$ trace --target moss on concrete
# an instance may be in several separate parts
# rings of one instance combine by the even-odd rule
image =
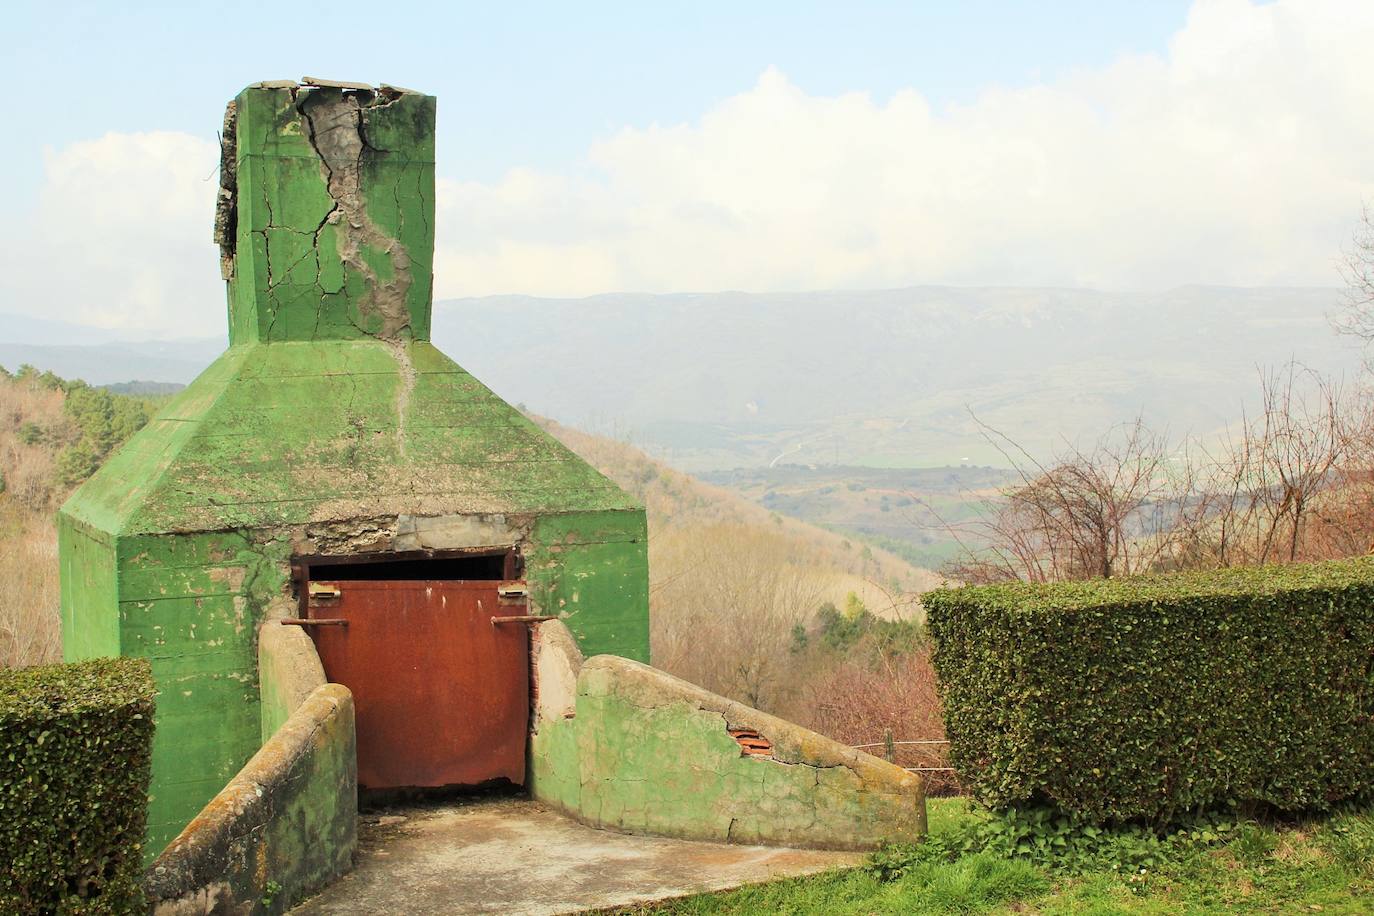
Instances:
[[[893,765],[630,660],[604,655],[587,660],[577,675],[573,714],[558,698],[568,693],[561,670],[577,662],[559,642],[556,623],[541,625],[535,652],[538,698],[531,747],[531,779],[534,796],[590,825],[632,832],[696,839],[820,848],[867,849],[886,841],[912,841],[925,833],[925,805],[921,779]],[[766,754],[748,754],[731,730],[756,733],[772,746]]]
[[[148,869],[146,880],[155,915],[164,916],[210,913],[279,913],[351,868],[356,841],[356,788],[354,712],[351,694],[341,685],[326,685],[315,690],[231,782],[225,786]]]
[[[259,628],[258,662],[261,708],[261,740],[266,743],[316,689],[327,682],[323,668],[313,642],[301,626],[285,625],[274,619],[268,619]]]

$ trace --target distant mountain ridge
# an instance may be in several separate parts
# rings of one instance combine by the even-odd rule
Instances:
[[[1236,420],[1257,387],[1257,368],[1296,359],[1324,372],[1351,372],[1360,355],[1329,329],[1327,315],[1339,301],[1339,289],[1186,287],[1150,295],[1068,289],[918,287],[896,290],[778,294],[721,293],[664,295],[618,294],[569,301],[510,296],[442,301],[435,306],[435,341],[504,396],[574,425],[629,437],[652,453],[690,471],[771,464],[777,462],[923,467],[962,463],[1005,465],[969,413],[1041,453],[1143,414],[1149,422],[1177,433],[1209,434]]]
[[[1006,463],[985,440],[969,412],[1039,453],[1050,451],[1065,439],[1083,439],[1141,413],[1155,426],[1206,436],[1235,421],[1257,388],[1257,369],[1295,359],[1326,373],[1353,373],[1360,354],[1330,331],[1326,316],[1340,301],[1336,288],[1232,288],[1195,286],[1148,294],[1072,289],[923,287],[870,291],[781,293],[611,294],[575,300],[509,296],[448,300],[435,303],[434,342],[505,398],[575,426],[624,438],[687,471],[766,466],[777,462],[910,467]],[[225,347],[224,338],[145,342],[118,341],[110,332],[0,315],[0,366],[30,363],[100,385],[137,379],[187,383]]]
[[[12,370],[27,363],[70,379],[81,379],[93,385],[109,385],[138,379],[156,383],[187,384],[226,348],[228,336],[156,340],[142,339],[137,333],[82,325],[10,313],[0,313],[0,365]]]

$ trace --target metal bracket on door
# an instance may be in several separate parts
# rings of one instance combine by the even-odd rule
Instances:
[[[343,618],[323,618],[313,619],[287,618],[280,621],[283,625],[306,626],[348,626],[348,620]]]
[[[503,607],[527,607],[529,599],[528,588],[524,582],[517,582],[497,586],[498,604]]]
[[[513,623],[536,623],[545,621],[558,619],[556,615],[519,615],[515,616],[506,616],[492,617],[491,621],[493,625]]]

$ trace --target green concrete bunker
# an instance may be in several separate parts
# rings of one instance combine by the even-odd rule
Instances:
[[[859,848],[924,832],[924,802],[916,776],[650,669],[646,518],[633,499],[429,344],[434,240],[434,97],[392,87],[310,80],[258,83],[239,94],[225,114],[215,235],[228,292],[230,348],[66,501],[58,516],[64,651],[69,660],[118,654],[149,657],[159,691],[147,844],[166,894],[189,912],[216,894],[244,900],[267,883],[287,888],[274,909],[348,867],[357,790],[509,781],[585,823],[627,831],[742,842]],[[246,806],[225,800],[234,785],[253,786],[268,821],[294,810],[292,841],[238,826]],[[309,874],[291,872],[279,850],[324,845]],[[276,797],[274,787],[288,776],[320,788]]]

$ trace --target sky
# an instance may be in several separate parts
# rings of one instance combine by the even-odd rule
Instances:
[[[806,3],[219,4],[20,3],[0,39],[0,72],[9,87],[6,143],[0,145],[0,310],[156,336],[198,336],[223,330],[223,292],[210,231],[222,105],[254,80],[313,76],[403,85],[439,96],[436,297],[518,293],[574,297],[615,291],[856,289],[925,284],[1075,286],[1134,291],[1197,283],[1237,285],[1337,285],[1336,264],[1374,190],[1374,4],[1366,0]]]

